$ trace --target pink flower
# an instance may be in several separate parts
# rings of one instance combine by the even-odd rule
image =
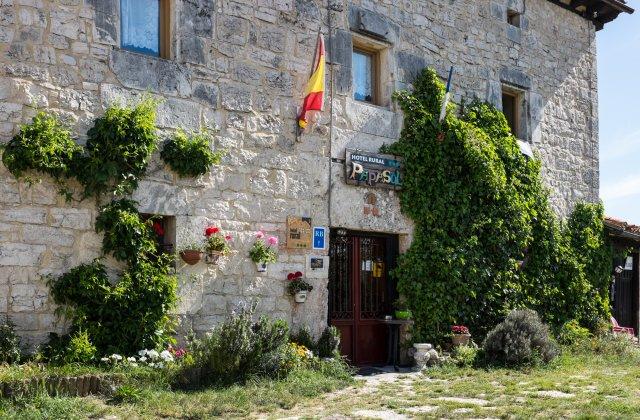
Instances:
[[[269,244],[270,245],[278,245],[278,238],[274,236],[270,236],[267,241]]]
[[[230,235],[226,235],[225,238],[226,241],[230,241],[232,240],[232,236]]]
[[[257,239],[261,239],[265,236],[264,232],[260,230],[256,233],[256,237]]]

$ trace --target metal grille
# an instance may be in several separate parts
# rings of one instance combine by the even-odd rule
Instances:
[[[353,250],[352,238],[345,236],[338,236],[332,239],[332,245],[330,248],[330,282],[329,286],[330,312],[330,318],[335,320],[338,319],[354,319],[353,304],[353,291],[351,287],[352,269],[350,263]]]
[[[374,262],[384,256],[384,247],[381,240],[369,238],[362,238],[360,241],[360,297],[360,319],[377,319],[381,318],[384,312],[385,296],[385,289],[386,285],[383,277],[377,278],[372,275]]]

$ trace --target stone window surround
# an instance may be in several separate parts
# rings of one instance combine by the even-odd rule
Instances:
[[[390,62],[389,44],[355,33],[351,33],[352,43],[354,51],[362,51],[371,54],[374,62],[373,65],[372,80],[374,96],[372,102],[365,102],[365,104],[387,108],[389,108],[391,103],[390,86],[392,86],[391,73],[389,70],[390,66]],[[353,91],[351,96],[353,98]]]
[[[502,95],[508,95],[514,98],[515,102],[514,117],[515,129],[514,136],[520,140],[524,140],[528,138],[527,131],[528,127],[527,118],[527,91],[503,82],[502,85]],[[501,108],[504,112],[504,103]]]

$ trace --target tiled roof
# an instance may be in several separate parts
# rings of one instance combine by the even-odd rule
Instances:
[[[635,237],[637,235],[640,239],[640,226],[629,223],[623,220],[612,217],[606,216],[605,219],[605,226],[611,230],[613,230],[619,233],[625,233],[630,234]]]

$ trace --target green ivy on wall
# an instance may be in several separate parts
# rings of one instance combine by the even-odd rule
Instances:
[[[566,224],[559,223],[548,205],[548,194],[541,181],[539,159],[529,159],[522,155],[503,114],[490,105],[478,102],[471,103],[460,118],[455,117],[452,104],[442,125],[438,119],[444,88],[434,70],[426,69],[416,81],[414,92],[397,92],[394,97],[404,111],[405,124],[400,140],[381,151],[403,156],[405,176],[400,197],[403,212],[415,222],[414,240],[407,253],[401,256],[395,273],[400,293],[404,295],[416,319],[416,339],[439,341],[450,332],[450,325],[467,324],[475,335],[481,337],[515,307],[529,307],[538,310],[547,321],[557,326],[575,317],[582,325],[592,326],[599,318],[608,316],[608,283],[610,279],[611,249],[604,234],[602,205],[579,204]]]
[[[188,136],[183,130],[178,130],[170,140],[165,144],[161,153],[161,157],[170,167],[174,171],[181,177],[195,177],[206,174],[212,165],[219,163],[223,153],[221,152],[213,152],[211,149],[211,136],[205,132],[194,133]]]

